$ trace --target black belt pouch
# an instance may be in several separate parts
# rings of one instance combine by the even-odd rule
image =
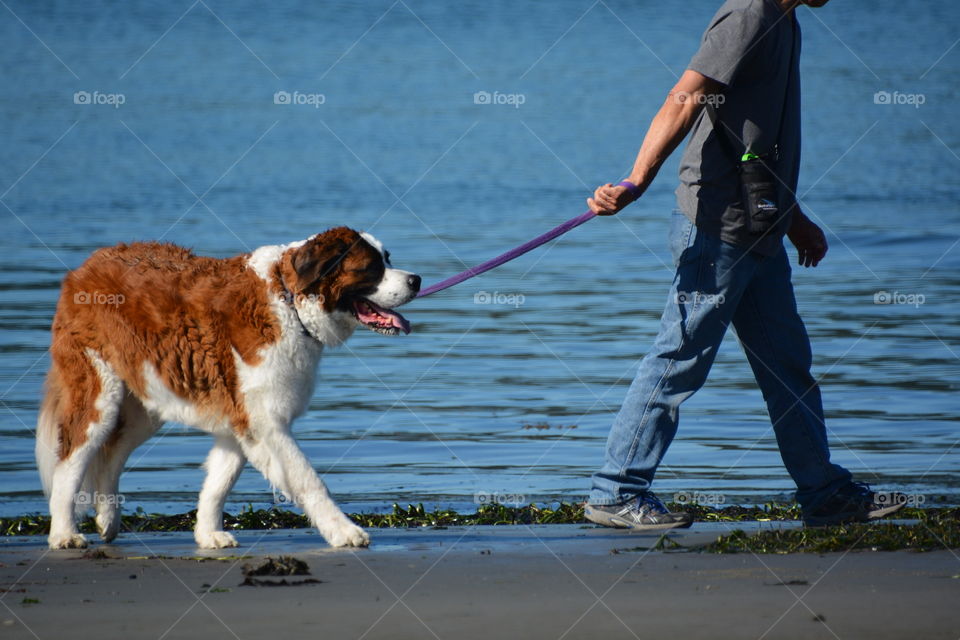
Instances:
[[[762,237],[775,227],[781,216],[781,208],[778,202],[777,179],[764,158],[759,157],[740,162],[739,171],[741,194],[741,203],[745,213],[748,233],[755,237]]]

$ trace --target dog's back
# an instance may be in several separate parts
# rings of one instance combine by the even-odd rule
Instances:
[[[38,421],[36,456],[43,486],[53,505],[55,496],[61,503],[60,510],[71,509],[79,514],[95,506],[103,538],[111,539],[117,532],[117,480],[129,453],[154,433],[163,422],[150,415],[141,402],[147,391],[146,370],[152,369],[187,399],[199,392],[223,401],[223,374],[216,345],[231,344],[230,325],[217,320],[216,304],[223,296],[232,295],[236,304],[258,292],[240,258],[225,260],[197,257],[187,250],[170,244],[138,243],[101,249],[65,278],[51,331],[51,362]],[[83,546],[81,537],[65,533],[56,542],[58,546]],[[67,505],[65,496],[58,496],[57,487],[79,485],[80,490]],[[231,271],[240,277],[227,277]]]
[[[153,367],[165,384],[187,400],[203,405],[214,403],[228,410],[237,401],[227,389],[236,372],[229,369],[231,345],[252,360],[257,346],[276,340],[278,332],[267,302],[265,290],[257,275],[243,265],[244,256],[224,260],[194,256],[189,250],[169,244],[136,243],[97,250],[85,263],[65,277],[52,328],[51,363],[41,421],[41,440],[46,446],[38,450],[45,487],[49,487],[52,471],[51,454],[64,459],[88,437],[88,426],[101,420],[97,399],[105,391],[96,369],[98,359],[120,379],[126,391],[140,399],[147,395],[144,367]]]

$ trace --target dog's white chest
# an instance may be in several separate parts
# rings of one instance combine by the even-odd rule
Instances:
[[[234,353],[241,395],[253,426],[262,421],[287,424],[306,410],[314,390],[317,369],[323,346],[314,340],[300,333],[298,327],[284,327],[283,336],[280,341],[260,351],[260,362],[251,366]]]

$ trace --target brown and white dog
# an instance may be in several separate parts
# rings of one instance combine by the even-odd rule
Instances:
[[[314,389],[315,373],[323,348],[341,345],[360,324],[387,335],[410,332],[409,323],[392,309],[413,299],[420,288],[420,276],[390,267],[389,253],[370,235],[339,227],[290,245],[268,246],[228,259],[202,258],[171,244],[139,243],[100,249],[64,280],[52,329],[51,364],[38,423],[36,456],[51,512],[50,548],[84,547],[88,543],[76,527],[77,506],[95,505],[97,529],[105,542],[114,539],[119,529],[118,480],[128,455],[169,420],[210,432],[216,440],[205,464],[207,474],[199,498],[195,539],[202,548],[237,546],[234,536],[222,530],[222,512],[226,498],[247,459],[275,486],[301,506],[319,532],[332,546],[366,546],[370,538],[341,512],[291,434],[291,422],[305,411]]]

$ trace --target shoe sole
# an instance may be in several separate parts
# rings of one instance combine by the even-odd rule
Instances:
[[[692,520],[684,522],[673,522],[654,524],[644,524],[632,523],[613,515],[602,512],[595,512],[587,506],[585,509],[585,515],[586,519],[596,524],[608,527],[641,531],[655,531],[682,528],[689,528],[693,524]]]
[[[804,525],[808,527],[824,527],[834,525],[850,523],[863,523],[883,518],[896,512],[906,506],[905,503],[899,503],[864,513],[862,512],[853,512],[827,518],[814,518],[804,519]]]

